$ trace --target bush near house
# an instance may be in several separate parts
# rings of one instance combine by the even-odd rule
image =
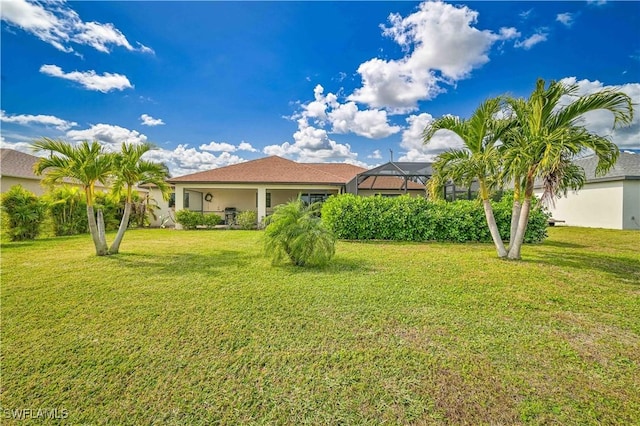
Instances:
[[[361,197],[350,194],[342,194],[328,198],[322,209],[322,219],[338,238],[352,240],[442,241],[453,242],[492,242],[482,206],[478,200],[461,200],[453,202],[432,201],[419,197],[404,196],[389,198],[379,196],[371,197]],[[537,206],[532,209],[525,241],[530,243],[541,242],[547,236],[546,231],[548,214]],[[493,203],[495,217],[502,236],[505,240],[509,238],[511,213],[513,196],[509,193],[499,201]]]
[[[206,228],[211,228],[221,223],[222,222],[222,218],[216,214],[208,214],[206,215],[200,212],[185,210],[176,211],[176,222],[180,224],[186,230],[196,229],[201,227]]]
[[[246,230],[255,229],[257,225],[257,212],[249,210],[248,211],[244,211],[237,214],[236,218],[236,222],[241,229]]]
[[[41,225],[46,217],[46,204],[33,193],[25,189],[20,185],[14,185],[9,191],[2,195],[2,208],[8,218],[7,222],[10,239],[13,241],[34,240],[39,234]]]

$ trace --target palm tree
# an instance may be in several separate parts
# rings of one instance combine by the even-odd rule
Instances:
[[[96,183],[107,184],[111,171],[111,157],[103,151],[102,145],[95,141],[91,143],[84,141],[77,145],[72,145],[63,141],[43,138],[34,142],[32,146],[35,152],[48,151],[52,154],[47,158],[40,158],[34,166],[34,172],[38,175],[45,173],[43,184],[55,184],[62,183],[65,179],[69,179],[74,183],[81,185],[84,191],[87,205],[87,213],[89,228],[95,247],[97,256],[108,255],[108,248],[104,233],[104,225],[102,217],[102,211],[98,209],[98,217],[97,222],[94,210],[95,190]]]
[[[167,167],[163,164],[153,162],[141,159],[143,155],[154,148],[151,144],[147,143],[141,144],[129,144],[123,143],[121,152],[113,154],[113,164],[112,171],[114,178],[113,191],[117,193],[124,191],[125,195],[125,207],[119,228],[113,243],[109,249],[109,254],[117,254],[122,240],[129,223],[129,219],[133,203],[133,188],[137,185],[150,183],[156,185],[160,190],[165,200],[169,199],[170,187],[165,180],[170,176]]]
[[[519,259],[530,210],[535,180],[541,179],[544,186],[543,200],[553,199],[556,193],[564,191],[569,188],[577,189],[584,184],[584,171],[580,172],[571,162],[574,157],[585,150],[591,150],[598,158],[597,174],[605,174],[615,163],[619,154],[618,147],[607,138],[588,132],[584,127],[581,121],[585,113],[597,110],[609,110],[614,116],[614,129],[618,124],[627,125],[631,123],[633,116],[633,109],[631,99],[628,95],[610,88],[590,95],[577,96],[578,84],[567,85],[552,80],[546,88],[544,80],[539,79],[533,92],[527,100],[507,98],[507,104],[512,111],[511,126],[504,136],[503,143],[504,173],[514,179],[517,188],[523,190],[521,207],[515,232],[509,247],[508,258]],[[576,98],[569,104],[564,106],[561,102],[567,97]]]
[[[460,149],[453,149],[440,154],[433,165],[434,175],[433,181],[438,183],[428,186],[432,195],[437,191],[436,187],[449,180],[468,186],[476,179],[479,185],[479,197],[481,198],[487,223],[499,257],[505,257],[507,253],[496,223],[490,200],[491,193],[499,183],[498,179],[500,162],[499,152],[496,144],[502,134],[506,129],[507,121],[495,118],[501,110],[502,98],[491,98],[482,103],[469,119],[464,120],[454,116],[445,116],[434,121],[425,131],[423,135],[424,143],[428,143],[435,133],[441,130],[448,130],[453,132],[464,142],[464,147]]]
[[[327,263],[333,256],[335,252],[335,239],[332,233],[323,223],[320,217],[321,202],[307,205],[300,198],[296,200],[276,207],[273,214],[267,218],[264,234],[264,249],[272,258],[274,264],[279,262],[287,256],[295,266],[314,265],[321,265]]]

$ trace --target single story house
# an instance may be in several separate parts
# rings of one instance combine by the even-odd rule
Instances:
[[[356,178],[368,170],[354,165],[342,163],[301,163],[275,156],[271,156],[237,164],[169,179],[169,183],[175,185],[175,211],[186,209],[208,213],[215,213],[226,219],[235,212],[251,210],[257,211],[258,222],[271,213],[274,207],[299,197],[308,202],[322,201],[331,195],[347,192],[347,184],[356,179],[358,192],[368,194],[396,195],[404,193],[425,194],[424,184],[412,181],[407,182],[403,179],[395,176],[383,176],[375,178],[368,176],[358,180]]]
[[[12,186],[19,185],[39,196],[46,192],[46,188],[41,185],[41,181],[42,177],[35,175],[33,168],[39,158],[35,156],[11,149],[3,148],[0,151],[0,192],[5,194]]]
[[[583,188],[576,192],[569,192],[567,196],[555,200],[555,206],[549,206],[552,218],[559,221],[564,221],[565,225],[617,229],[640,230],[640,154],[622,152],[615,166],[603,176],[596,176],[595,172],[598,161],[596,156],[591,156],[575,160],[576,164],[585,170],[587,181]],[[543,191],[539,184],[534,190],[537,196],[541,196]]]
[[[0,151],[0,192],[3,193],[8,191],[12,186],[19,185],[38,196],[44,195],[48,188],[41,183],[43,176],[37,176],[34,172],[34,166],[40,157],[3,147]],[[96,183],[96,190],[104,192],[108,192],[110,187]],[[68,185],[80,186],[71,179],[64,179],[64,183]],[[136,188],[137,192],[145,193],[149,191],[144,188]]]

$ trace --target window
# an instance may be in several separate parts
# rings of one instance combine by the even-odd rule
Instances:
[[[301,193],[300,196],[303,203],[308,204],[312,204],[316,202],[323,202],[328,198],[328,194],[326,193]]]
[[[271,208],[271,193],[267,192],[266,195],[266,208]],[[258,193],[256,193],[256,207],[258,207]]]
[[[172,192],[170,195],[168,202],[168,207],[170,208],[174,208],[175,206],[175,192]]]
[[[188,209],[189,207],[189,194],[188,192],[184,192],[184,201],[183,208]]]

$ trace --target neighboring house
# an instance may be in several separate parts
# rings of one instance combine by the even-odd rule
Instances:
[[[13,185],[19,185],[39,196],[46,192],[46,188],[41,185],[41,177],[34,174],[33,170],[34,164],[38,161],[39,157],[6,148],[0,149],[0,192],[7,192]]]
[[[640,229],[640,154],[622,152],[615,166],[605,176],[596,176],[597,157],[592,156],[576,160],[574,162],[585,170],[587,181],[583,188],[576,192],[569,192],[567,196],[555,200],[555,206],[549,206],[553,219],[564,221],[565,225],[617,229]],[[541,197],[543,190],[538,184],[535,189],[535,194]]]
[[[299,197],[308,202],[322,201],[331,195],[347,192],[346,185],[367,169],[345,163],[299,163],[276,156],[259,159],[170,179],[169,182],[175,185],[175,210],[187,209],[207,213],[215,213],[227,220],[236,212],[251,210],[257,211],[258,222],[272,212],[274,207]],[[390,176],[373,179],[364,179],[359,182],[359,190],[371,194],[393,195],[404,193],[405,179]],[[424,193],[424,186],[412,181],[408,186],[408,191]]]
[[[19,185],[39,196],[44,194],[48,188],[41,183],[43,176],[38,176],[33,172],[34,166],[40,157],[10,149],[2,148],[0,151],[0,193],[7,192],[13,185]],[[96,190],[104,192],[108,192],[110,188],[98,183],[96,186]],[[81,186],[69,179],[65,179],[64,183],[68,185]],[[136,188],[137,192],[146,193],[149,189],[141,188]]]

